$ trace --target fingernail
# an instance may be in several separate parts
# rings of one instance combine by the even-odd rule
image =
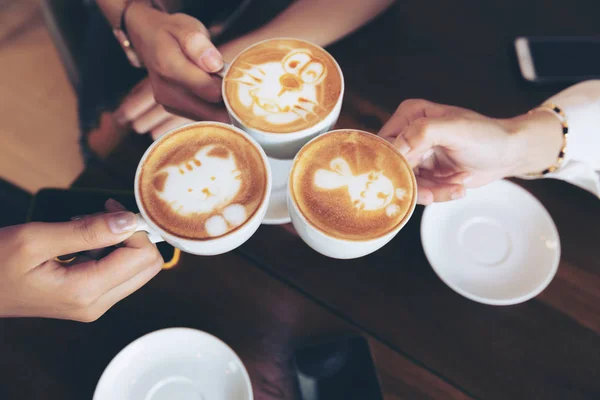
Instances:
[[[201,55],[200,60],[204,65],[208,72],[216,72],[220,70],[223,66],[223,61],[221,56],[217,50],[210,48],[212,49],[205,50],[203,54]]]
[[[454,191],[451,195],[451,199],[453,200],[457,200],[465,196],[462,189]]]
[[[126,207],[117,201],[111,198],[110,198],[106,201],[105,206],[105,207],[122,211],[127,211]]]
[[[400,151],[400,153],[406,156],[409,152],[410,152],[411,148],[405,140],[401,138],[397,138],[394,144],[396,148]]]
[[[132,231],[137,227],[137,220],[135,214],[128,212],[121,212],[108,214],[107,222],[112,233],[116,234],[120,234]]]

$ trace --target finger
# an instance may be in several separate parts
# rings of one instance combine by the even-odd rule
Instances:
[[[465,171],[457,172],[445,169],[440,168],[432,169],[434,170],[421,168],[419,170],[419,176],[428,179],[435,181],[438,183],[464,184],[470,181],[471,175],[470,173]]]
[[[151,109],[147,111],[142,115],[135,119],[132,124],[132,127],[134,131],[140,134],[149,132],[156,127],[168,119],[173,115],[166,111],[162,105],[156,104]]]
[[[121,124],[125,124],[138,118],[157,104],[154,98],[151,84],[148,80],[144,80],[124,99],[114,116],[117,121]]]
[[[133,213],[121,211],[115,213],[95,215],[72,221],[59,223],[36,223],[28,224],[27,228],[30,233],[30,238],[36,242],[37,257],[42,257],[39,262],[62,255],[111,246],[121,242],[130,237],[137,227],[137,219]]]
[[[213,120],[213,116],[221,118],[227,113],[220,105],[211,104],[181,86],[173,86],[165,82],[158,84],[162,86],[158,89],[160,92],[159,100],[168,112],[194,120],[202,120],[206,119]]]
[[[137,232],[122,243],[128,247],[139,248],[143,248],[148,244],[146,243],[151,243],[148,238],[148,234],[142,231]],[[123,211],[127,211],[126,207],[110,197],[105,203],[105,207],[107,211],[112,212]]]
[[[460,144],[461,137],[460,132],[468,128],[463,125],[462,121],[448,117],[440,118],[421,118],[411,123],[403,133],[395,139],[394,144],[407,159],[412,168],[421,163],[426,155],[436,146],[446,147]]]
[[[432,193],[430,189],[422,186],[418,186],[417,195],[417,203],[423,205],[429,205],[433,203],[434,199],[433,193]]]
[[[110,212],[127,211],[128,211],[126,207],[119,202],[111,198],[109,198],[105,203],[105,207],[106,211]]]
[[[158,260],[157,262],[151,265],[130,279],[113,288],[98,298],[98,300],[91,307],[99,309],[97,313],[99,315],[105,312],[117,303],[141,288],[161,271],[163,264],[163,260]]]
[[[155,246],[148,239],[146,234],[138,233],[131,237],[127,242],[127,246],[119,248],[100,260],[87,262],[68,269],[67,278],[73,286],[85,286],[89,291],[90,296],[97,298],[108,292],[112,289],[131,279],[135,276],[147,269],[152,269],[158,263],[163,264],[162,257]]]
[[[158,102],[164,105],[165,101],[161,100],[161,96],[172,86],[181,86],[191,93],[207,101],[214,102],[218,102],[222,100],[221,88],[222,81],[220,77],[208,73],[203,70],[187,57],[173,38],[172,43],[166,43],[165,53],[156,63],[156,68],[157,76],[151,69],[149,72],[153,78],[152,81],[155,97]]]
[[[164,134],[172,130],[189,123],[194,122],[193,120],[188,119],[184,117],[177,116],[173,116],[151,130],[151,135],[154,141],[160,137]]]
[[[425,178],[417,177],[417,184],[419,188],[428,189],[426,190],[430,191],[433,197],[433,202],[443,202],[453,200],[457,200],[465,196],[466,193],[464,185],[448,183],[441,183]]]
[[[223,68],[223,57],[210,40],[208,32],[202,23],[196,19],[188,16],[177,16],[181,21],[173,28],[171,33],[176,37],[185,55],[194,63],[203,70],[209,73],[213,73],[217,72]]]
[[[444,116],[448,109],[448,106],[431,102],[423,99],[409,99],[402,102],[389,120],[384,125],[378,134],[380,136],[389,140],[397,136],[405,130],[410,124],[412,122],[420,118],[430,117],[432,118]]]

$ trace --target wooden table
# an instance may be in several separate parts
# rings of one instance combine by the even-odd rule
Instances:
[[[161,272],[149,285],[116,306],[99,321],[89,325],[49,320],[0,320],[0,399],[34,398],[89,399],[104,367],[123,346],[145,333],[168,326],[187,326],[211,332],[229,343],[248,366],[257,399],[298,398],[290,371],[289,356],[296,345],[357,332],[369,336],[386,399],[600,399],[600,202],[591,195],[561,182],[545,180],[521,184],[542,201],[554,219],[562,240],[562,257],[557,277],[541,295],[525,304],[508,307],[491,307],[472,302],[451,291],[436,277],[423,254],[419,231],[422,208],[418,208],[410,222],[390,244],[366,258],[348,261],[331,260],[314,252],[302,242],[290,226],[264,226],[243,246],[228,254],[207,258],[185,256],[175,269]],[[562,88],[555,86],[531,86],[521,80],[512,48],[514,36],[538,34],[600,34],[600,4],[596,1],[529,0],[428,2],[404,0],[365,28],[331,47],[345,74],[347,94],[338,126],[377,130],[403,98],[419,97],[468,107],[493,116],[509,116],[524,112]],[[134,168],[148,143],[147,137],[129,136],[111,155],[104,166],[90,166],[74,185],[81,187],[132,188]]]

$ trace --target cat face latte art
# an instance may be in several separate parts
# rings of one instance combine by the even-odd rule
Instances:
[[[246,127],[269,133],[291,133],[310,128],[325,120],[338,103],[343,87],[341,73],[334,59],[325,51],[319,47],[307,42],[295,39],[274,39],[259,43],[242,52],[231,64],[224,79],[224,93],[231,112]]]
[[[161,139],[146,155],[138,177],[137,188],[142,206],[150,220],[163,231],[180,238],[195,240],[204,240],[218,238],[233,232],[248,222],[266,200],[268,176],[263,155],[257,146],[244,134],[224,124],[202,123],[185,127]]]

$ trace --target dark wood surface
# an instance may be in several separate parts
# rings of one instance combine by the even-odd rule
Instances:
[[[89,399],[99,376],[111,358],[127,343],[147,332],[169,326],[187,326],[211,332],[230,344],[248,366],[258,399],[295,398],[295,388],[289,372],[289,356],[296,345],[358,332],[369,336],[386,399],[452,398],[469,399],[599,399],[600,395],[600,202],[593,196],[561,182],[546,180],[520,183],[542,201],[554,219],[562,239],[562,256],[559,270],[552,284],[537,298],[522,305],[503,307],[481,306],[454,293],[436,277],[422,251],[419,228],[423,208],[419,207],[409,223],[389,245],[365,258],[348,261],[329,260],[308,248],[289,226],[264,226],[240,249],[225,255],[208,258],[185,256],[177,268],[163,272],[147,286],[123,302],[98,321],[88,325],[59,321],[37,320],[0,320],[0,399],[40,398]],[[501,1],[458,0],[454,2],[405,0],[363,29],[330,48],[344,70],[348,90],[338,126],[377,130],[403,98],[418,97],[464,106],[495,116],[509,116],[521,113],[559,90],[561,86],[531,86],[521,80],[511,44],[516,35],[600,34],[600,4],[596,0],[561,2],[555,0]],[[130,135],[103,165],[91,165],[74,185],[81,187],[132,188],[134,169],[149,139]]]

